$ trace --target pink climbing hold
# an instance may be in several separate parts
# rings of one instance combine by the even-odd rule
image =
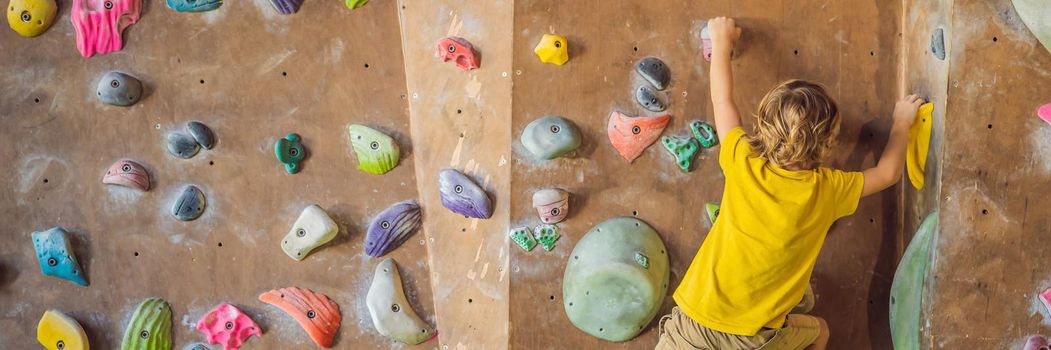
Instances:
[[[1051,313],[1051,287],[1043,292],[1038,296],[1038,298],[1045,307],[1046,310],[1050,313]]]
[[[1050,124],[1051,124],[1051,103],[1042,106],[1038,108],[1037,113],[1038,117],[1044,121]]]
[[[123,30],[132,24],[136,23],[140,17],[142,5],[142,0],[73,0],[70,16],[76,35],[77,47],[84,58],[90,57],[96,53],[103,54],[121,50],[123,45],[122,34]]]
[[[1047,350],[1051,349],[1051,342],[1049,342],[1047,338],[1041,335],[1033,335],[1028,338],[1022,350]]]
[[[248,316],[236,307],[230,304],[220,304],[201,318],[196,325],[196,329],[207,336],[209,344],[221,344],[225,350],[236,350],[241,347],[245,340],[253,335],[257,336],[261,336],[261,331],[258,325]]]

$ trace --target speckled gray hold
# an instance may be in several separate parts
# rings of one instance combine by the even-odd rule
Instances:
[[[667,86],[670,80],[670,73],[668,67],[659,59],[655,57],[647,57],[640,61],[636,66],[636,71],[658,90],[663,91]]]
[[[141,82],[136,78],[121,72],[112,71],[103,75],[98,82],[97,89],[97,98],[101,101],[106,104],[118,106],[130,106],[138,102],[142,95],[143,90]]]
[[[197,142],[191,136],[181,133],[176,132],[168,134],[167,138],[168,144],[167,148],[169,153],[177,157],[187,159],[191,158],[198,153],[200,147]]]
[[[186,128],[190,135],[195,141],[198,144],[205,149],[208,150],[212,149],[217,141],[214,132],[204,124],[198,121],[192,121],[186,124]]]
[[[206,199],[203,192],[194,185],[187,185],[172,206],[172,215],[177,219],[181,221],[191,221],[196,219],[202,215],[206,207]]]
[[[943,28],[937,28],[932,35],[930,44],[930,48],[933,54],[940,60],[946,60],[946,54],[944,42],[944,32]]]
[[[638,87],[636,90],[635,96],[638,103],[646,109],[653,112],[662,112],[667,108],[657,95],[657,93],[647,86],[643,85]]]

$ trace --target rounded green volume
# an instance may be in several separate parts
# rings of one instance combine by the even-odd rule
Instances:
[[[278,140],[275,144],[275,153],[278,161],[282,163],[289,174],[294,174],[300,171],[301,165],[301,161],[305,158],[306,152],[299,135],[294,133],[290,133],[282,139]]]
[[[386,173],[397,166],[400,158],[400,148],[393,138],[379,131],[366,126],[353,124],[348,127],[352,147],[359,162],[358,169],[373,174],[382,174]]]
[[[167,302],[159,298],[146,298],[136,309],[124,333],[121,350],[169,350],[172,345],[172,312]]]

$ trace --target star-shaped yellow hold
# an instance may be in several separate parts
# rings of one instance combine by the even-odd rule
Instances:
[[[563,65],[569,60],[568,49],[568,42],[566,38],[562,36],[551,34],[545,34],[535,48],[534,51],[542,62],[558,65]]]

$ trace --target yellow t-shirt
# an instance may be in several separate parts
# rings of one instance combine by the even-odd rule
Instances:
[[[828,230],[834,221],[855,212],[862,193],[863,175],[859,172],[847,172],[820,167],[813,170],[791,171],[770,164],[764,159],[753,156],[743,129],[739,127],[731,130],[724,138],[718,159],[726,178],[719,216],[672,297],[684,313],[705,327],[726,333],[749,336],[755,334],[762,328],[781,328],[789,312],[802,298]]]

